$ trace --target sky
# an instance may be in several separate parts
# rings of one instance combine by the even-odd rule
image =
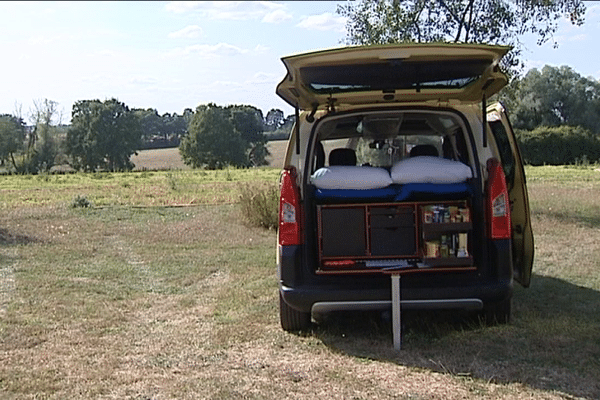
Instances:
[[[292,108],[275,94],[275,89],[286,73],[280,57],[314,50],[342,46],[346,35],[344,19],[335,12],[339,1],[164,2],[95,2],[2,2],[0,8],[0,114],[20,114],[27,120],[37,103],[47,99],[57,102],[61,123],[69,123],[72,106],[76,101],[116,98],[131,108],[153,108],[160,114],[169,113],[182,114],[184,109],[212,102],[219,105],[244,104],[255,106],[265,113],[274,108],[283,110],[286,115],[294,113]],[[527,68],[541,68],[545,65],[559,66],[567,65],[583,76],[600,80],[600,2],[587,2],[586,23],[580,27],[573,26],[564,18],[554,38],[558,45],[556,50],[550,43],[537,47],[534,38],[526,38],[523,56]]]

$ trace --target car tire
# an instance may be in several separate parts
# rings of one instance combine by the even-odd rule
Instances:
[[[482,315],[484,322],[488,325],[501,325],[510,323],[511,318],[512,304],[512,296],[500,302],[485,304]]]
[[[301,312],[294,309],[287,304],[283,299],[281,293],[279,293],[280,307],[280,320],[282,328],[286,331],[301,331],[306,330],[310,327],[311,323],[311,314],[306,312]]]

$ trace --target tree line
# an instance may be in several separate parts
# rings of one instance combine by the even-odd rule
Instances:
[[[76,170],[87,171],[107,170],[112,171],[132,169],[131,156],[141,149],[178,146],[184,162],[190,166],[214,169],[229,166],[245,167],[265,165],[268,154],[267,144],[269,140],[287,139],[295,120],[293,115],[285,116],[281,110],[273,109],[264,116],[260,109],[247,105],[219,106],[215,104],[201,105],[194,110],[188,108],[180,115],[176,113],[159,115],[155,109],[132,109],[116,99],[78,101],[73,105],[70,125],[63,124],[57,103],[49,100],[36,101],[29,117],[32,126],[27,126],[20,113],[0,115],[0,162],[4,171],[20,173],[36,173],[50,171],[55,165],[68,165]],[[600,82],[596,79],[582,76],[568,66],[545,66],[541,70],[533,69],[523,76],[513,78],[510,84],[496,97],[505,104],[518,138],[525,163],[535,165],[557,165],[600,162]]]
[[[555,67],[545,66],[540,70],[532,69],[524,77],[515,79],[510,84],[499,96],[509,111],[525,163],[533,165],[558,165],[600,162],[600,80],[583,77],[568,66]]]
[[[27,125],[19,109],[14,115],[8,114],[0,115],[0,166],[4,172],[27,173],[46,172],[59,165],[67,165],[75,170],[88,171],[108,170],[115,171],[132,169],[131,156],[140,150],[169,147],[180,147],[185,162],[196,167],[220,168],[226,165],[239,166],[263,165],[268,154],[266,143],[270,140],[287,139],[295,119],[293,115],[286,117],[280,109],[271,109],[264,118],[262,111],[252,106],[238,105],[219,107],[213,104],[199,106],[195,111],[187,107],[182,114],[168,113],[161,115],[154,109],[132,109],[115,98],[107,100],[82,100],[75,103],[72,108],[70,125],[64,125],[58,109],[58,103],[50,100],[34,101],[34,108],[28,113],[31,125]],[[209,125],[194,122],[219,109],[223,111],[219,118]],[[198,126],[202,126],[202,133],[198,132]]]

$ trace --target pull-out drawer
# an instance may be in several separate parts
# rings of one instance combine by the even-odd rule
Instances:
[[[413,206],[375,206],[366,208],[369,214],[370,227],[369,231],[370,247],[370,256],[411,256],[417,253],[416,239],[415,210]]]
[[[415,222],[415,211],[413,207],[399,206],[394,207],[371,207],[367,209],[370,215],[370,224],[371,228],[393,228],[400,227],[409,228],[414,228]]]

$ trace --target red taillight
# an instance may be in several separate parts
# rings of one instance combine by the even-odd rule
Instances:
[[[298,245],[302,243],[301,228],[301,219],[300,198],[297,183],[297,176],[295,167],[288,167],[283,170],[280,185],[281,191],[279,207],[279,221],[278,240],[280,245]]]
[[[488,160],[487,164],[488,176],[487,190],[488,202],[488,216],[489,236],[493,239],[511,239],[511,227],[510,206],[509,199],[505,177],[501,164],[496,158]]]

